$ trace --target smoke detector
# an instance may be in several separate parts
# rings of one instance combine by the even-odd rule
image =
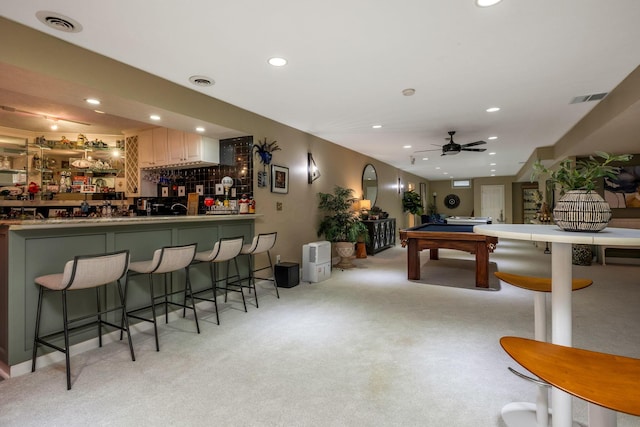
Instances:
[[[56,12],[48,11],[39,11],[35,13],[37,19],[47,26],[54,29],[65,32],[70,33],[76,33],[81,32],[83,28],[81,24],[75,20],[71,18]]]

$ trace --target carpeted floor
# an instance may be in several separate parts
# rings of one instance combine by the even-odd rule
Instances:
[[[192,321],[180,319],[161,326],[160,352],[156,352],[151,334],[141,333],[133,335],[137,361],[131,362],[126,344],[118,342],[72,356],[72,390],[66,392],[63,363],[0,382],[0,426],[158,426],[363,426],[504,427],[499,411],[507,402],[535,400],[535,387],[507,372],[514,363],[501,349],[498,340],[505,335],[533,337],[533,295],[492,279],[490,290],[475,289],[473,256],[461,252],[441,250],[441,261],[429,261],[427,252],[422,253],[423,280],[407,281],[405,250],[397,247],[357,261],[357,269],[333,271],[331,280],[281,290],[280,300],[266,284],[259,288],[260,309],[250,306],[247,314],[236,301],[221,305],[221,326],[215,325],[215,316],[200,309],[202,334],[197,335]],[[573,294],[575,346],[640,358],[640,266],[613,265],[574,267],[574,276],[592,277],[596,284]],[[491,257],[492,269],[535,275],[549,275],[551,257],[529,243],[503,240]],[[586,426],[586,403],[574,398],[574,418]],[[640,426],[640,419],[618,413],[618,427]]]

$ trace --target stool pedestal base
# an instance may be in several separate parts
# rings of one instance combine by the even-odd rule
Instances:
[[[536,406],[534,403],[526,402],[513,402],[504,406],[501,411],[502,419],[508,427],[538,427],[536,410]],[[573,427],[587,427],[582,424],[575,421],[572,424]],[[552,421],[551,410],[549,410],[549,419],[548,426],[552,426]]]

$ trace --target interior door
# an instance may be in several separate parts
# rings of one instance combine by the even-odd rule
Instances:
[[[494,223],[506,222],[504,211],[505,209],[504,185],[481,185],[481,216],[484,217],[491,216]]]

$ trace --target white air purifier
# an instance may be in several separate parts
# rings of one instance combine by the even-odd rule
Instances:
[[[315,283],[320,282],[329,278],[331,274],[331,243],[328,241],[319,241],[317,242],[313,242],[303,245],[302,256],[302,280],[308,282]]]

